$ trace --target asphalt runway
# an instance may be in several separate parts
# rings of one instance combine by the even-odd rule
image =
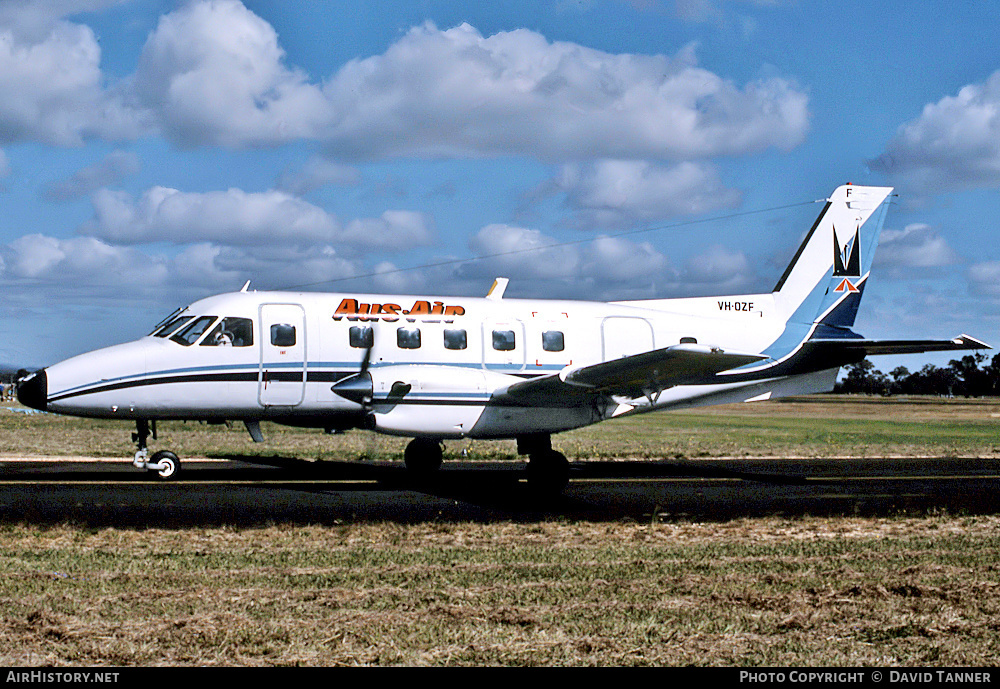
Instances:
[[[674,461],[589,461],[572,463],[570,484],[560,496],[538,496],[525,483],[522,462],[488,463],[450,462],[431,480],[414,482],[399,463],[310,463],[276,456],[263,465],[217,459],[185,461],[176,479],[164,483],[131,466],[128,460],[88,459],[0,459],[0,522],[46,524],[66,522],[90,526],[165,527],[288,524],[333,524],[362,521],[418,522],[448,520],[499,521],[533,521],[556,518],[591,521],[673,519],[725,520],[742,517],[824,515],[884,516],[945,511],[952,514],[979,514],[1000,512],[1000,460],[972,458],[763,459],[726,459]]]

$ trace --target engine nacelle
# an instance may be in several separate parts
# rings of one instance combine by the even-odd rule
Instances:
[[[484,370],[444,366],[422,365],[400,365],[371,368],[373,391],[371,409],[376,429],[388,433],[411,436],[462,437],[474,426],[490,396]]]
[[[387,366],[374,366],[333,386],[334,392],[362,406],[369,414],[373,428],[382,432],[399,435],[444,438],[458,438],[466,436],[478,420],[493,390],[504,387],[520,379],[476,368],[433,365],[391,365]]]

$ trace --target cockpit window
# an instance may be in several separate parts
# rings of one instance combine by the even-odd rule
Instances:
[[[196,319],[169,339],[185,346],[189,346],[195,343],[201,336],[216,320],[217,316],[203,316]]]
[[[253,345],[253,335],[252,320],[244,318],[227,317],[222,319],[202,342],[200,346],[248,347]]]
[[[152,335],[159,333],[168,325],[177,322],[178,318],[182,313],[186,312],[188,307],[182,307],[177,309],[176,309],[169,315],[165,318],[161,320],[155,325],[150,333]]]
[[[157,329],[152,334],[157,337],[165,338],[177,331],[182,326],[194,317],[190,315],[185,316],[180,316],[172,319]]]

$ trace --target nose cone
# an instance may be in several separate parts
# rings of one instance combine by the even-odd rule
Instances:
[[[21,379],[17,383],[17,398],[24,405],[43,411],[47,410],[47,401],[48,387],[46,370],[42,369],[31,374]]]

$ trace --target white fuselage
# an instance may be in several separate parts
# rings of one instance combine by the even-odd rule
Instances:
[[[270,292],[240,292],[208,298],[190,305],[179,329],[78,356],[46,368],[48,410],[80,416],[130,419],[269,419],[290,424],[338,429],[354,426],[359,413],[366,412],[372,430],[410,436],[491,438],[560,431],[596,422],[612,415],[658,408],[747,400],[830,388],[837,369],[794,376],[762,376],[729,384],[677,385],[650,399],[609,399],[598,405],[495,406],[489,403],[497,392],[526,379],[687,342],[755,353],[763,352],[781,336],[788,314],[778,312],[772,294],[612,303],[481,298]],[[358,373],[367,356],[374,398],[368,408],[333,391],[333,384]],[[393,386],[407,386],[405,395],[397,397]]]

